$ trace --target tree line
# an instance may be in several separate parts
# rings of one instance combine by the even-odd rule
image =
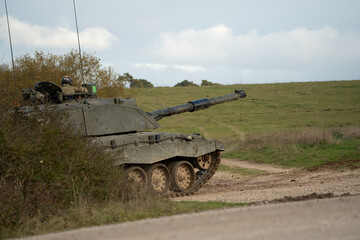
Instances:
[[[179,87],[196,86],[200,86],[194,83],[194,82],[186,80],[182,80],[184,81],[178,83],[173,87]],[[202,80],[201,86],[202,86],[219,85],[221,84],[211,82],[206,80]]]
[[[68,53],[60,55],[49,53],[45,53],[41,51],[35,51],[33,55],[25,54],[20,56],[15,59],[14,63],[15,81],[13,78],[12,65],[4,63],[0,64],[0,85],[1,91],[0,96],[6,93],[13,95],[17,94],[19,88],[28,88],[33,87],[34,83],[38,81],[50,81],[60,85],[63,76],[68,75],[72,77],[75,86],[81,85],[83,76],[85,82],[95,83],[98,88],[98,95],[102,97],[111,97],[123,95],[127,86],[131,88],[151,88],[155,86],[148,80],[134,78],[130,73],[119,74],[110,66],[102,66],[100,58],[86,52],[82,52],[82,61],[80,61],[78,50],[70,50]],[[178,83],[173,87],[199,86],[192,81],[184,80]],[[213,85],[217,84],[206,80],[202,80],[201,86]]]

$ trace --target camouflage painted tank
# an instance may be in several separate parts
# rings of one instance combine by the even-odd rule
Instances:
[[[93,138],[95,142],[102,145],[109,151],[116,151],[116,164],[124,167],[129,177],[135,181],[148,184],[153,191],[174,196],[188,195],[194,193],[210,179],[217,169],[220,163],[220,152],[224,150],[223,144],[215,140],[208,140],[198,134],[183,134],[149,131],[160,127],[157,121],[165,117],[186,112],[192,112],[204,109],[213,105],[235,100],[246,97],[245,90],[236,90],[231,94],[208,99],[207,98],[191,101],[182,105],[146,112],[137,107],[135,99],[114,98],[110,99],[97,98],[96,87],[91,84],[84,84],[89,92],[69,95],[63,94],[61,88],[52,82],[37,82],[34,89],[23,89],[23,99],[38,103],[36,108],[40,110],[60,110],[68,115],[68,120],[79,134]],[[26,114],[31,114],[34,108],[27,106],[20,110]]]

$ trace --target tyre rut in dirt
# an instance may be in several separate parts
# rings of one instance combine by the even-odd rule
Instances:
[[[193,187],[195,183],[195,172],[193,167],[189,162],[185,161],[178,161],[180,162],[175,162],[171,169],[171,186],[173,190],[182,192],[186,192],[190,191]]]
[[[147,168],[146,172],[148,179],[148,184],[151,190],[157,193],[164,194],[169,190],[170,184],[170,173],[168,169],[165,165],[161,164],[153,164]]]

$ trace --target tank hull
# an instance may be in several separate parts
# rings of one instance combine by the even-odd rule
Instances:
[[[182,158],[195,158],[217,151],[223,151],[224,147],[221,142],[214,140],[206,140],[203,136],[196,134],[188,135],[172,133],[158,132],[137,132],[124,135],[114,135],[110,136],[96,137],[94,141],[104,146],[107,150],[116,152],[115,157],[117,158],[116,163],[117,165],[128,164],[151,164],[167,160],[175,157]]]
[[[186,135],[182,134],[159,132],[138,132],[125,134],[97,137],[93,138],[95,143],[104,147],[108,151],[113,153],[115,161],[115,165],[123,167],[128,176],[137,182],[145,183],[156,192],[166,195],[170,197],[189,195],[194,193],[204,185],[212,176],[216,171],[220,163],[220,152],[224,150],[224,146],[221,142],[214,140],[208,140],[198,134]]]

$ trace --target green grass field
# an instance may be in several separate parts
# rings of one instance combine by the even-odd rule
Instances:
[[[199,133],[210,139],[216,139],[224,142],[226,151],[224,156],[264,162],[272,162],[286,166],[309,167],[325,164],[332,161],[336,161],[360,159],[359,139],[360,131],[360,80],[356,81],[342,81],[274,84],[211,86],[198,87],[158,88],[138,89],[133,95],[137,100],[139,107],[147,111],[168,107],[185,103],[191,100],[214,97],[231,93],[236,89],[244,89],[248,95],[245,99],[214,106],[206,110],[190,113],[186,113],[165,118],[159,121],[162,127],[159,131],[182,133]],[[256,146],[256,140],[262,142],[269,135],[273,137],[272,141],[262,144],[260,148]],[[341,136],[350,131],[353,136],[349,141]],[[304,135],[302,139],[295,140],[290,137],[297,134]],[[288,143],[278,144],[284,136]],[[314,144],[312,138],[321,139]],[[248,144],[249,138],[255,140]],[[327,140],[329,133],[331,140]]]
[[[223,141],[230,137],[238,137],[240,133],[244,134],[258,132],[265,133],[307,127],[334,128],[348,126],[360,126],[360,81],[336,81],[332,82],[288,83],[278,84],[246,85],[234,85],[201,87],[157,88],[139,89],[135,95],[139,106],[144,110],[149,111],[185,103],[188,101],[203,98],[209,98],[232,93],[234,89],[244,89],[248,96],[244,99],[215,106],[206,110],[192,113],[187,113],[166,118],[160,121],[163,131],[192,133],[194,129],[207,137],[216,138]]]

